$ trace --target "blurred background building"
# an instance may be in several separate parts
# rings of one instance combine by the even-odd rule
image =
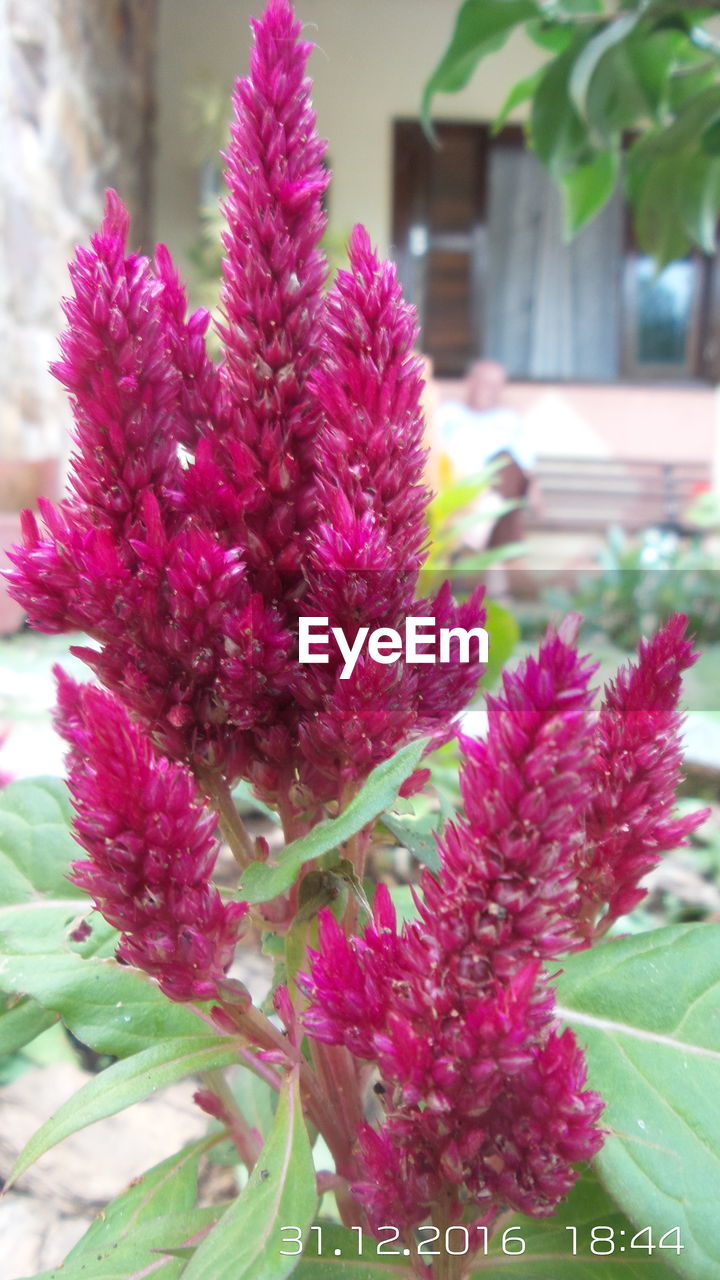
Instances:
[[[619,197],[570,245],[564,243],[558,194],[538,162],[524,150],[517,119],[495,136],[490,128],[510,85],[539,65],[540,51],[516,34],[462,92],[438,99],[440,148],[430,147],[418,123],[420,90],[449,37],[458,7],[455,0],[299,0],[298,11],[317,47],[312,59],[316,109],[334,177],[328,199],[330,253],[335,256],[354,221],[363,221],[380,250],[395,257],[408,296],[418,308],[422,349],[433,363],[438,400],[463,394],[459,380],[470,363],[480,357],[501,362],[510,376],[503,403],[523,415],[538,461],[530,528],[535,563],[586,556],[609,523],[678,521],[693,494],[717,480],[720,456],[716,384],[720,379],[720,265],[699,252],[655,275],[651,262],[638,253]],[[56,489],[58,461],[67,451],[68,414],[62,393],[45,370],[54,352],[68,256],[99,220],[103,187],[114,184],[132,210],[134,244],[150,252],[156,239],[164,240],[190,279],[195,298],[216,296],[218,254],[212,215],[222,183],[216,152],[224,134],[233,79],[247,64],[250,19],[261,0],[7,0],[0,22],[5,137],[0,153],[3,192],[0,399],[0,509],[10,515],[40,491]],[[570,534],[575,541],[562,552],[558,538]]]

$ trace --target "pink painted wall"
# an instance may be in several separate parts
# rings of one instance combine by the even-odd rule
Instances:
[[[510,383],[506,389],[503,403],[523,414],[534,437],[536,451],[541,456],[579,456],[704,462],[711,466],[717,454],[718,414],[716,392],[712,387],[681,387],[531,383]],[[462,382],[453,380],[435,380],[433,389],[439,400],[462,396]]]

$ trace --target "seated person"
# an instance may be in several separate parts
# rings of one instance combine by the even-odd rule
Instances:
[[[501,500],[520,500],[526,496],[535,459],[522,418],[516,411],[500,404],[507,378],[503,366],[492,360],[479,360],[470,367],[464,383],[464,399],[441,402],[436,409],[435,426],[439,450],[449,460],[453,481],[479,473],[492,460],[502,460],[504,464],[491,483],[498,507]],[[484,544],[493,547],[521,540],[521,509],[513,509],[494,522],[488,537],[483,538]],[[492,516],[486,499],[481,507],[485,515]]]

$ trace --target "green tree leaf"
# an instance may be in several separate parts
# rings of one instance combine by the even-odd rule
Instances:
[[[667,107],[670,77],[683,49],[689,45],[686,32],[675,28],[663,27],[649,31],[644,26],[635,31],[627,44],[627,53],[636,77],[651,112],[657,118],[662,119]]]
[[[613,193],[619,170],[618,157],[616,151],[601,151],[587,164],[580,165],[567,171],[562,177],[566,237],[570,238],[593,218],[604,206]]]
[[[608,1102],[603,1121],[612,1131],[595,1163],[603,1183],[638,1228],[651,1225],[656,1236],[677,1225],[684,1251],[663,1258],[690,1280],[715,1280],[720,1272],[720,1235],[717,1228],[717,1208],[720,1191],[720,1111],[716,1105],[720,1086],[720,925],[704,923],[664,928],[629,938],[616,938],[602,946],[567,957],[558,984],[559,1014],[587,1047],[590,1083]]]
[[[569,96],[579,116],[596,124],[600,123],[597,117],[597,110],[593,113],[590,108],[590,92],[592,84],[602,62],[607,60],[608,53],[615,51],[619,45],[625,42],[639,20],[639,13],[626,14],[607,24],[589,38],[574,62],[569,79]]]
[[[686,157],[661,156],[646,173],[642,186],[638,189],[635,203],[634,224],[637,241],[642,251],[654,257],[660,268],[672,261],[684,257],[692,245],[686,226],[684,211],[683,185],[686,172]]]
[[[568,22],[557,22],[544,18],[528,21],[525,26],[525,33],[537,46],[556,54],[564,52],[572,42],[573,34],[572,25]]]
[[[646,172],[661,158],[674,158],[687,153],[688,148],[695,150],[698,139],[720,116],[720,83],[698,95],[685,105],[671,124],[663,129],[654,129],[638,139],[629,151],[628,180],[628,194],[632,200],[637,196],[637,184],[641,185]]]
[[[313,828],[311,832],[286,846],[279,855],[277,864],[252,863],[243,874],[237,896],[253,903],[268,901],[289,889],[305,863],[321,856],[338,847],[377,818],[394,800],[400,787],[417,768],[427,745],[427,739],[421,739],[406,745],[373,769],[362,788],[337,818],[324,821]]]
[[[424,87],[421,110],[423,121],[428,124],[433,96],[439,92],[453,92],[465,87],[483,56],[501,47],[516,26],[538,15],[534,0],[465,0],[460,9],[449,45]]]
[[[533,100],[530,126],[533,150],[554,177],[561,177],[566,169],[581,162],[592,153],[588,131],[569,95],[570,79],[578,52],[583,46],[583,38],[576,36],[568,49],[551,62],[541,79]]]
[[[128,966],[120,966],[113,960],[89,958],[71,954],[0,956],[0,983],[6,988],[33,997],[46,1009],[60,1015],[68,1029],[94,1051],[120,1057],[131,1056],[155,1040],[214,1034],[189,1007],[172,1002],[141,972]]]
[[[680,193],[680,211],[685,229],[692,240],[706,253],[714,255],[717,245],[717,228],[720,215],[720,157],[714,158],[703,152],[688,159],[684,169],[684,179]]]
[[[555,0],[552,9],[553,15],[560,19],[573,19],[577,17],[586,17],[595,14],[602,14],[604,9],[603,0]]]
[[[90,1080],[72,1097],[33,1135],[16,1162],[8,1181],[9,1186],[45,1152],[71,1134],[97,1121],[122,1110],[168,1084],[192,1074],[228,1065],[237,1059],[240,1042],[227,1036],[219,1037],[196,1036],[180,1038],[156,1045],[112,1065]]]
[[[498,134],[506,123],[509,116],[519,105],[532,98],[536,91],[545,70],[544,66],[518,81],[509,91],[501,108],[493,124],[492,131],[493,135]]]
[[[302,1114],[297,1074],[294,1070],[287,1079],[278,1103],[272,1130],[244,1191],[226,1212],[220,1222],[198,1248],[183,1274],[185,1280],[282,1280],[294,1271],[298,1259],[292,1254],[283,1254],[283,1227],[292,1226],[304,1232],[311,1222],[317,1206],[312,1154]]]

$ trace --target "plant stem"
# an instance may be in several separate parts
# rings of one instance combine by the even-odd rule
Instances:
[[[332,1142],[325,1136],[336,1164],[336,1172],[344,1179],[351,1180],[354,1174],[352,1152],[363,1117],[358,1081],[353,1058],[344,1046],[330,1045],[310,1039],[309,1046],[315,1074],[324,1098],[331,1101],[335,1131]],[[336,1194],[339,1211],[346,1226],[362,1225],[363,1221],[358,1206],[348,1190]]]
[[[235,806],[227,781],[218,770],[198,765],[195,769],[196,778],[203,792],[217,813],[221,832],[239,866],[243,869],[256,859],[254,844]]]
[[[262,1142],[248,1123],[242,1112],[238,1103],[229,1087],[221,1070],[213,1069],[202,1073],[202,1077],[208,1088],[218,1099],[222,1106],[229,1131],[239,1155],[249,1172],[251,1172],[262,1149]]]

